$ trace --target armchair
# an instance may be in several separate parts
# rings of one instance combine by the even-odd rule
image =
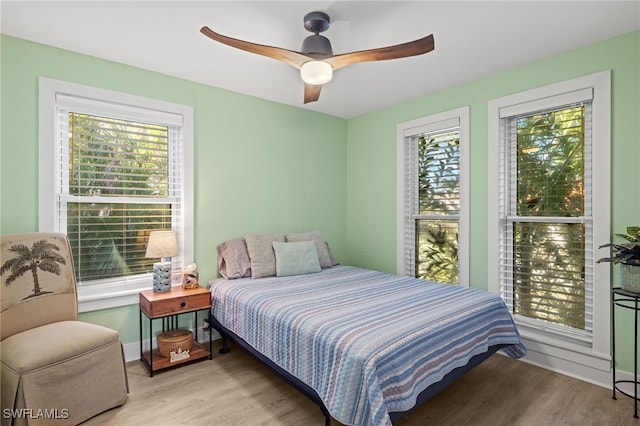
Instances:
[[[28,425],[51,424],[53,418],[56,424],[78,424],[102,412],[125,403],[128,395],[128,384],[122,346],[118,332],[101,326],[84,322],[78,320],[76,284],[69,242],[64,234],[42,233],[1,235],[0,246],[0,341],[2,425]]]

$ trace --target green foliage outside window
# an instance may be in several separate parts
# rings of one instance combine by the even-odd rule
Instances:
[[[585,226],[579,223],[562,223],[552,220],[539,222],[527,221],[525,217],[556,218],[578,217],[584,215],[584,148],[584,107],[579,106],[517,118],[517,181],[516,212],[519,218],[513,227],[513,244],[514,312],[521,315],[580,329],[585,328]]]
[[[430,219],[420,219],[416,221],[416,277],[439,282],[455,284],[459,283],[458,270],[458,220],[460,208],[459,179],[460,166],[459,155],[459,128],[421,137],[418,141],[418,183],[419,215],[428,215]]]
[[[68,189],[73,201],[66,203],[67,233],[71,244],[78,282],[132,275],[149,272],[154,261],[145,257],[146,245],[150,231],[156,229],[171,229],[171,204],[168,200],[170,195],[168,164],[168,128],[164,126],[73,113],[69,113],[69,166]]]

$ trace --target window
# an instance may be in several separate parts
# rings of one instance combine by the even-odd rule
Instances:
[[[507,180],[501,195],[504,224],[501,228],[501,261],[502,291],[514,314],[570,328],[581,337],[590,336],[592,328],[592,317],[587,315],[592,305],[593,272],[593,253],[584,249],[592,245],[593,225],[589,193],[590,169],[584,167],[590,156],[592,143],[591,130],[591,99],[586,100],[548,110],[518,114],[501,119],[503,131],[502,135],[505,157],[509,159],[505,165]]]
[[[467,164],[468,134],[468,107],[430,116],[398,125],[398,273],[428,280],[468,286],[468,168]]]
[[[193,258],[193,236],[188,223],[192,223],[192,179],[186,171],[192,168],[185,165],[192,162],[191,147],[191,108],[42,78],[41,83],[41,122],[40,231],[62,232],[68,236],[72,249],[80,302],[110,299],[117,294],[137,294],[140,290],[150,288],[152,264],[158,259],[147,259],[145,255],[149,233],[154,230],[171,229],[177,233],[181,254],[172,259],[174,272],[180,272],[185,261]],[[108,305],[121,303],[111,300]],[[98,307],[107,307],[103,301]]]
[[[489,229],[491,237],[489,250],[491,258],[489,289],[500,294],[511,311],[525,337],[536,339],[549,339],[561,347],[604,357],[608,356],[608,324],[608,299],[608,272],[595,267],[594,252],[599,242],[609,240],[609,190],[608,73],[602,73],[492,101],[490,105],[490,140],[493,162],[490,166],[490,215]]]

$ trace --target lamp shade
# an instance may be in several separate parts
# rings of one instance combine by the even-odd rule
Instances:
[[[163,258],[176,256],[179,254],[176,237],[174,231],[152,231],[150,234],[147,246],[146,255],[147,258]]]
[[[332,77],[333,69],[331,65],[327,62],[314,60],[306,62],[300,67],[301,78],[305,83],[313,85],[321,85],[330,81]]]

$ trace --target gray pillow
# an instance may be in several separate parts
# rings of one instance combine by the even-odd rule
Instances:
[[[218,268],[221,275],[227,279],[234,279],[247,277],[251,276],[251,266],[246,244],[244,239],[236,239],[234,240],[227,241],[217,246],[218,260]]]
[[[255,234],[248,234],[244,237],[246,243],[251,266],[251,272],[252,278],[259,278],[272,276],[276,276],[276,262],[274,250],[272,244],[274,242],[285,242],[284,234],[273,234],[269,235]]]
[[[325,241],[321,232],[322,231],[312,231],[312,232],[289,234],[285,235],[287,242],[314,241],[318,257],[321,268],[326,268],[337,265],[338,263],[331,255],[328,245]]]

